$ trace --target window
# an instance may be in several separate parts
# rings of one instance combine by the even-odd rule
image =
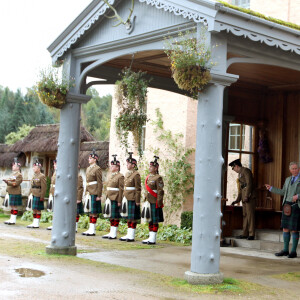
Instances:
[[[249,125],[232,123],[233,124],[229,124],[229,131],[228,142],[227,157],[228,163],[236,159],[240,159],[243,166],[251,169],[254,175],[254,169],[255,149],[256,149],[254,141],[255,128]],[[229,203],[236,199],[238,191],[237,186],[237,173],[230,168],[228,168],[227,174],[226,193],[226,197],[229,201]]]
[[[250,0],[232,0],[232,4],[243,8],[246,8],[250,9]]]
[[[244,149],[245,139],[245,126],[241,126],[240,124],[230,124],[229,131],[229,149],[231,150],[235,150]]]

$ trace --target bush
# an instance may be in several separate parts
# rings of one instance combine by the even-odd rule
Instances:
[[[184,229],[188,229],[188,228],[192,229],[193,219],[193,212],[191,211],[186,211],[181,214],[181,228]]]

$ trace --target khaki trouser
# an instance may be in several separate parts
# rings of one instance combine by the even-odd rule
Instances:
[[[250,202],[246,203],[243,202],[243,235],[246,236],[255,236],[255,199],[250,199]]]

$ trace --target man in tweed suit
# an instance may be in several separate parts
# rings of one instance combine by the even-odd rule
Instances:
[[[281,227],[283,228],[283,236],[284,246],[283,250],[274,254],[277,256],[286,256],[289,258],[294,258],[298,256],[296,251],[298,244],[299,239],[300,221],[300,181],[299,166],[297,162],[291,162],[289,166],[289,170],[292,176],[286,178],[284,185],[282,189],[276,188],[268,184],[265,185],[270,192],[278,194],[283,196],[283,200],[282,205],[291,205],[291,214],[287,215],[282,211]],[[289,243],[292,234],[292,248],[290,253],[289,251]]]
[[[15,159],[12,165],[12,170],[13,172],[10,178],[2,180],[7,184],[7,188],[6,190],[9,195],[9,204],[11,208],[11,214],[10,219],[4,222],[5,224],[9,225],[13,225],[16,223],[16,219],[18,212],[18,206],[22,205],[21,184],[23,179],[21,174],[20,171],[21,164]]]
[[[253,176],[251,170],[242,166],[240,159],[236,159],[229,164],[236,173],[238,173],[239,188],[238,195],[237,199],[231,204],[234,205],[242,201],[243,209],[243,233],[240,237],[239,235],[238,238],[246,238],[249,240],[254,240],[255,236],[255,206],[256,202],[254,190],[253,180]]]

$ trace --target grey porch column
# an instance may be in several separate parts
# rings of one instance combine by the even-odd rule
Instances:
[[[76,212],[78,165],[78,157],[80,141],[80,121],[81,103],[85,103],[90,100],[91,97],[86,95],[69,93],[67,96],[67,102],[61,110],[60,117],[60,126],[58,144],[57,167],[55,189],[55,200],[54,204],[52,237],[51,241],[51,245],[46,247],[46,253],[51,254],[57,254],[76,255],[75,236],[75,222]]]
[[[212,73],[212,81],[204,91],[198,96],[196,145],[195,168],[194,201],[193,212],[193,232],[192,241],[191,270],[185,273],[185,279],[192,284],[202,284],[221,283],[223,280],[223,274],[219,272],[220,248],[221,187],[221,170],[224,160],[222,156],[222,126],[223,96],[224,88],[237,80],[237,76],[229,74]]]

